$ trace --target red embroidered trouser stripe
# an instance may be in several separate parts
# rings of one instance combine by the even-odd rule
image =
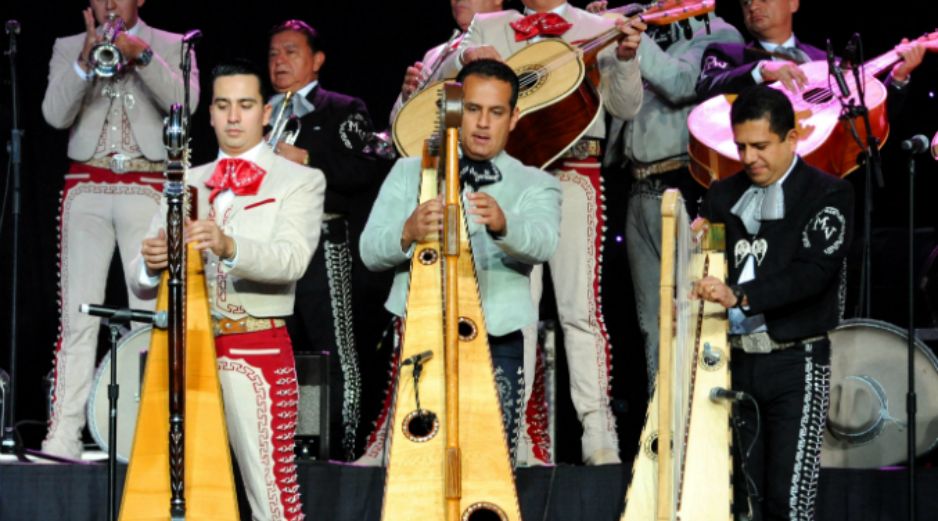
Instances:
[[[124,261],[137,255],[151,219],[158,211],[162,187],[162,174],[158,172],[129,172],[121,174],[79,163],[72,163],[66,176],[60,202],[59,227],[59,302],[60,323],[55,349],[53,403],[48,434],[42,450],[60,455],[78,457],[81,451],[80,434],[85,422],[85,406],[92,384],[100,319],[78,312],[81,303],[103,303],[108,272],[116,243]],[[129,307],[152,310],[155,304],[155,291],[147,294],[128,293]]]
[[[292,345],[285,327],[270,330],[216,337],[219,374],[224,398],[226,419],[230,440],[246,490],[254,520],[277,521],[298,521],[304,518],[297,479],[297,469],[294,459],[294,438],[297,424],[298,388]]]

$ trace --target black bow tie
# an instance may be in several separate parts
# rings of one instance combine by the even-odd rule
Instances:
[[[502,180],[502,174],[491,160],[478,161],[464,156],[459,160],[459,176],[462,184],[472,186],[477,191],[483,186],[495,183]]]

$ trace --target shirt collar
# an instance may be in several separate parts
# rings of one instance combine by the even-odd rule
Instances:
[[[569,4],[565,2],[560,5],[549,11],[547,11],[561,16],[565,15],[567,8]],[[534,14],[537,12],[532,9],[526,7],[524,11],[525,16]]]
[[[786,41],[780,44],[773,43],[759,40],[759,43],[765,50],[771,52],[775,51],[779,47],[796,47],[796,39],[793,33]]]
[[[229,155],[220,149],[219,150],[217,160],[229,158],[235,158],[242,159],[256,163],[256,160],[263,148],[267,146],[267,145],[262,139],[258,144],[240,155],[234,156]]]
[[[303,87],[296,92],[296,94],[304,98],[318,85],[318,80],[314,80]]]

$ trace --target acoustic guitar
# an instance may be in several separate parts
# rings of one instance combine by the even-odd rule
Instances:
[[[582,137],[600,114],[602,100],[597,88],[600,80],[597,56],[600,51],[620,38],[622,34],[617,28],[613,27],[589,39],[572,44],[557,38],[546,39],[526,46],[505,61],[519,75],[520,85],[518,101],[521,117],[510,136],[506,149],[510,154],[526,164],[543,168],[553,162]],[[392,127],[392,138],[402,157],[421,154],[424,141],[433,134],[437,99],[445,81],[437,81],[411,97],[398,113]],[[715,0],[668,0],[652,4],[633,17],[653,25],[666,25],[677,21],[711,12],[715,9]]]
[[[799,66],[809,79],[808,83],[801,92],[791,93],[779,81],[769,85],[788,95],[794,107],[799,138],[796,151],[807,163],[833,175],[845,176],[857,168],[857,156],[864,150],[853,137],[850,128],[851,121],[864,144],[866,140],[866,129],[860,117],[841,120],[842,103],[836,83],[830,76],[827,61],[812,61]],[[708,186],[713,180],[724,179],[742,170],[730,123],[730,109],[736,95],[719,95],[703,102],[692,110],[688,117],[690,169],[695,179],[704,186]],[[864,84],[866,106],[868,110],[873,134],[882,146],[888,136],[889,128],[885,105],[887,94],[886,87],[875,76],[890,68],[902,59],[894,49],[861,65],[861,74]],[[929,52],[938,49],[938,30],[917,39]],[[859,101],[855,82],[848,78],[849,99],[858,105]]]

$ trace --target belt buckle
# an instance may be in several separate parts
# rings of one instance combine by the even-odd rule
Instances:
[[[582,160],[586,159],[590,154],[589,148],[590,148],[589,144],[586,140],[582,140],[577,141],[571,149],[571,153],[575,159]]]
[[[129,168],[130,158],[122,154],[116,154],[109,157],[109,167],[112,172],[118,174],[122,174],[128,172]]]

